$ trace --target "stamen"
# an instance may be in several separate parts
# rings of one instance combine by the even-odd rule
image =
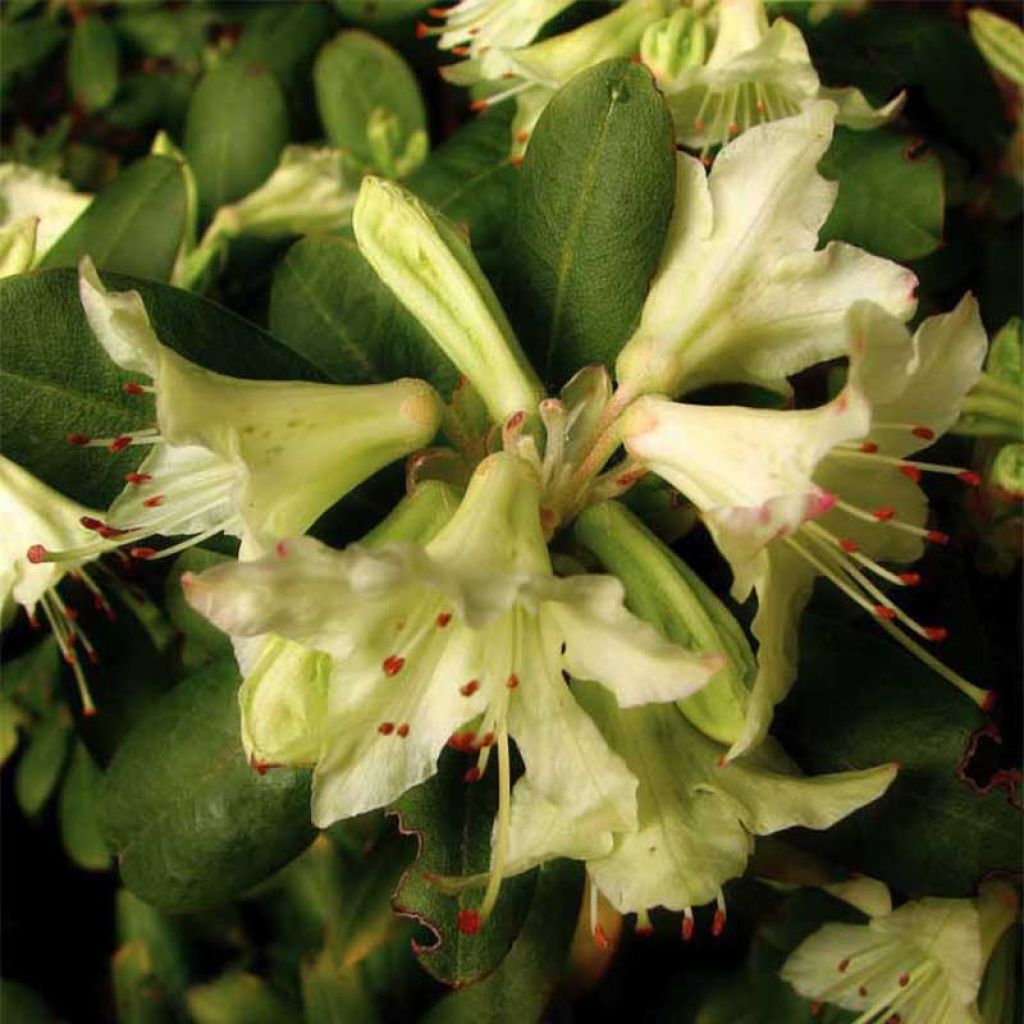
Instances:
[[[691,907],[686,907],[683,911],[683,916],[681,928],[683,941],[691,941],[694,935],[695,925],[693,913]]]
[[[713,919],[711,931],[712,936],[716,938],[720,937],[724,933],[726,918],[726,911],[724,895],[719,888],[716,898],[716,908]]]
[[[497,900],[502,880],[509,847],[510,825],[511,781],[509,747],[507,730],[504,722],[500,724],[497,742],[499,803],[497,821],[497,830],[493,847],[493,858],[489,880],[479,911],[481,921],[486,922]]]
[[[122,389],[125,394],[132,395],[138,395],[155,393],[155,387],[144,385],[137,382],[131,381],[123,383]]]
[[[654,929],[647,910],[642,910],[637,912],[637,918],[634,930],[635,934],[642,937],[648,937],[654,934]]]
[[[126,473],[124,478],[127,483],[134,485],[141,485],[152,480],[152,476],[149,474],[137,472]]]

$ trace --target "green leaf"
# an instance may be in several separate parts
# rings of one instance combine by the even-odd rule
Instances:
[[[197,573],[229,559],[225,556],[198,546],[187,550],[174,560],[173,566],[165,584],[164,606],[171,622],[181,635],[178,655],[182,670],[190,673],[219,658],[230,656],[232,652],[230,641],[224,633],[192,609],[185,599],[180,585],[181,577],[185,572]]]
[[[124,395],[121,386],[131,376],[117,369],[91,333],[78,299],[76,274],[68,269],[8,278],[0,281],[0,320],[4,325],[4,353],[0,374],[0,402],[4,410],[3,453],[63,493],[93,507],[104,508],[122,488],[124,474],[136,468],[140,457],[130,449],[116,455],[99,449],[79,449],[65,443],[69,432],[104,437],[141,426],[151,414],[145,399]],[[216,304],[189,293],[154,283],[104,274],[105,282],[113,289],[139,289],[157,334],[164,343],[192,360],[218,372],[249,378],[322,380],[314,368],[264,332]]]
[[[58,708],[31,732],[28,742],[15,767],[15,795],[19,806],[24,814],[31,817],[40,812],[56,788],[65,764],[71,733],[69,717],[65,709]]]
[[[358,23],[376,25],[411,17],[420,13],[429,5],[430,0],[388,0],[383,4],[378,0],[333,0],[335,8],[345,17]]]
[[[96,801],[101,774],[85,746],[79,741],[74,747],[69,768],[62,786],[59,804],[59,816],[62,842],[69,857],[83,869],[100,871],[111,867],[111,852],[99,830]]]
[[[60,654],[54,637],[50,634],[26,653],[16,659],[4,662],[0,683],[4,697],[9,699],[19,707],[27,709],[36,717],[42,717],[48,714],[54,706],[60,669]]]
[[[111,966],[118,1024],[171,1024],[175,1019],[170,1003],[156,976],[145,944],[140,940],[134,940],[120,947],[112,957]]]
[[[481,891],[467,891],[448,896],[432,883],[430,876],[450,877],[485,873],[489,868],[491,828],[498,802],[492,777],[470,785],[463,778],[470,761],[452,751],[444,752],[436,776],[405,794],[394,807],[401,831],[418,835],[420,855],[403,879],[392,900],[395,910],[415,919],[433,934],[431,942],[413,944],[418,960],[431,975],[448,984],[464,986],[493,971],[508,953],[526,918],[537,877],[536,872],[506,880],[491,917],[476,935],[463,935],[457,928],[458,911],[475,909],[480,901]]]
[[[105,775],[100,792],[100,820],[105,836],[116,851],[124,884],[145,901],[172,912],[217,905],[248,889],[288,862],[309,843],[314,833],[309,823],[310,773],[280,767],[261,776],[247,765],[241,745],[237,704],[238,673],[232,661],[226,660],[208,666],[162,698],[127,736]]]
[[[1013,868],[1021,861],[1022,816],[999,787],[983,791],[963,774],[974,736],[985,726],[984,716],[973,704],[915,659],[879,637],[810,613],[805,618],[801,641],[802,658],[798,685],[780,710],[776,732],[804,770],[816,773],[862,768],[898,759],[903,767],[886,796],[826,832],[803,836],[800,841],[834,856],[838,863],[880,878],[911,895],[962,896],[973,894],[976,882],[988,871]]]
[[[43,998],[26,985],[5,979],[0,979],[0,1019],[17,1024],[53,1024],[55,1017]]]
[[[510,126],[514,108],[511,103],[497,107],[462,128],[429,155],[423,164],[404,181],[405,186],[416,195],[468,231],[474,253],[486,271],[496,267],[501,258],[510,202],[517,174],[510,161]]]
[[[77,23],[73,29],[68,56],[68,84],[74,99],[87,112],[94,112],[107,106],[113,99],[118,87],[118,49],[116,36],[110,26],[99,16],[87,16]]]
[[[149,156],[123,171],[104,189],[46,254],[40,264],[40,268],[75,267],[83,255],[90,255],[99,269],[159,280],[169,279],[186,227],[186,192],[182,166],[176,161],[160,156]]]
[[[479,983],[443,998],[424,1018],[424,1024],[519,1024],[523,1021],[541,1021],[546,1005],[562,972],[576,926],[583,887],[583,867],[574,861],[560,860],[549,863],[539,870],[535,894],[526,920],[508,955],[496,971]]]
[[[254,17],[248,20],[233,55],[234,60],[262,66],[280,81],[288,81],[300,70],[308,77],[308,65],[317,49],[329,31],[333,20],[327,7],[323,3],[261,4]]]
[[[276,79],[258,63],[228,61],[207,72],[195,90],[190,103],[185,130],[184,149],[195,177],[202,214],[207,217],[218,208],[251,192],[267,178],[276,165],[281,151],[288,140],[289,128],[283,93]]]
[[[452,391],[458,372],[414,317],[408,313],[391,290],[383,284],[354,243],[349,238],[326,236],[306,238],[293,245],[275,272],[268,323],[272,332],[329,378],[344,383],[373,383],[409,376],[426,378],[445,394]]]
[[[120,944],[127,944],[137,941],[144,944],[153,974],[168,992],[183,993],[188,983],[188,968],[187,953],[180,926],[177,921],[162,913],[136,897],[129,890],[121,888],[117,891],[116,902],[117,936]]]
[[[916,152],[918,141],[888,130],[857,132],[839,128],[820,166],[822,175],[839,182],[838,199],[820,235],[821,242],[838,239],[860,246],[878,255],[897,260],[919,259],[935,251],[942,242],[945,201],[942,164],[934,152]]]
[[[196,1024],[302,1024],[302,1014],[279,995],[262,979],[253,974],[237,972],[224,975],[214,981],[190,988],[187,997],[189,1019]]]
[[[66,39],[67,31],[55,18],[43,17],[15,23],[0,24],[0,45],[4,58],[0,65],[0,82],[6,91],[11,81],[33,70],[53,52]]]
[[[19,730],[30,724],[31,720],[29,714],[5,695],[0,695],[0,768],[5,764],[18,747]]]
[[[675,159],[671,117],[647,70],[622,58],[601,63],[578,75],[553,98],[536,126],[515,191],[514,232],[508,247],[506,270],[509,290],[516,297],[517,333],[525,340],[543,379],[562,381],[588,362],[612,363],[636,322],[660,256],[672,208]]]
[[[404,152],[413,135],[427,132],[426,112],[415,77],[398,52],[365,31],[350,30],[340,33],[320,51],[313,71],[317,102],[325,133],[332,146],[348,150],[362,164],[375,167],[383,173],[392,173],[388,167],[381,166],[371,140],[369,128],[375,111],[394,116],[397,122],[394,149],[399,154]]]
[[[358,1021],[362,1024],[373,1024],[381,1018],[363,983],[359,970],[354,967],[340,970],[326,951],[314,959],[303,963],[301,970],[302,992],[305,1024],[348,1024],[353,1021]]]

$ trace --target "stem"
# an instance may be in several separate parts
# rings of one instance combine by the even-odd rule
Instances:
[[[499,801],[497,834],[495,839],[494,856],[488,883],[479,911],[481,923],[486,922],[497,900],[501,886],[508,851],[510,826],[510,763],[507,725],[503,721],[499,728],[497,738]]]

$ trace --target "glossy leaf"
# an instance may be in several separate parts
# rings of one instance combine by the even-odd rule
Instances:
[[[622,59],[603,62],[578,75],[551,100],[535,129],[515,191],[515,226],[506,266],[509,289],[516,299],[517,327],[543,377],[562,382],[587,362],[612,363],[635,323],[659,259],[672,207],[675,158],[671,117],[647,70]]]
[[[409,870],[392,898],[396,911],[414,918],[432,935],[424,941],[413,943],[419,962],[435,977],[448,984],[466,985],[493,971],[508,953],[526,918],[537,878],[535,872],[506,881],[491,917],[476,935],[463,935],[457,928],[458,911],[476,909],[483,890],[472,890],[449,896],[432,883],[429,876],[464,876],[487,871],[489,864],[491,829],[497,805],[493,774],[476,783],[468,783],[462,778],[471,761],[452,751],[445,751],[436,776],[405,794],[394,808],[402,831],[418,835],[419,857]]]
[[[115,33],[100,16],[88,16],[79,21],[73,30],[68,55],[68,82],[73,98],[89,113],[106,107],[113,99],[118,87],[118,48]]]
[[[246,763],[239,735],[237,700],[238,674],[232,661],[221,661],[204,668],[161,699],[128,735],[107,771],[100,793],[100,817],[104,833],[116,852],[124,884],[144,900],[164,909],[177,911],[215,905],[241,893],[288,862],[308,844],[314,834],[309,822],[309,773],[279,767],[261,776]]]
[[[46,254],[40,264],[40,268],[75,267],[84,255],[89,255],[100,270],[134,275],[155,280],[168,280],[186,228],[186,193],[182,167],[177,161],[161,156],[149,156],[123,171],[104,189]]]
[[[919,259],[935,251],[942,242],[945,200],[942,165],[937,156],[929,152],[919,152],[920,141],[886,130],[863,132],[837,129],[833,143],[820,164],[821,174],[839,183],[838,199],[820,234],[821,242],[838,239],[860,246],[876,254],[896,260]]]
[[[117,369],[92,335],[78,301],[76,274],[68,269],[9,278],[0,282],[0,318],[4,325],[4,356],[0,372],[0,400],[4,409],[3,453],[60,491],[88,505],[104,508],[122,488],[124,474],[136,468],[139,454],[130,449],[118,454],[74,447],[66,443],[68,433],[83,432],[106,437],[142,425],[151,414],[147,399],[124,395],[122,385],[130,376]],[[160,340],[188,358],[218,372],[265,379],[322,379],[314,368],[258,328],[217,305],[192,294],[154,283],[104,275],[107,286],[118,289],[139,288]]]
[[[800,681],[782,708],[776,733],[804,770],[815,773],[863,768],[899,759],[901,772],[884,797],[826,832],[800,838],[835,856],[838,863],[880,878],[910,895],[968,896],[984,873],[1020,864],[1023,818],[1004,788],[994,786],[985,792],[963,774],[974,736],[984,727],[984,717],[975,706],[919,662],[881,638],[843,624],[807,614],[802,632]]]
[[[58,708],[33,729],[15,767],[15,795],[19,806],[25,815],[34,816],[40,812],[55,790],[66,761],[71,733],[70,724],[66,710]]]
[[[105,870],[111,866],[111,852],[99,830],[96,800],[101,773],[84,745],[78,741],[74,747],[69,767],[62,786],[59,804],[61,838],[67,855],[79,866],[88,870]]]
[[[206,215],[254,190],[267,178],[276,165],[281,151],[288,140],[288,122],[283,93],[276,79],[258,63],[228,61],[207,72],[192,95],[185,128],[184,149],[195,178],[202,213]]]
[[[458,372],[421,326],[377,276],[352,240],[341,237],[306,237],[293,246],[275,272],[268,325],[277,337],[335,382],[366,383],[386,381],[405,376],[424,377],[446,394],[453,388]]]

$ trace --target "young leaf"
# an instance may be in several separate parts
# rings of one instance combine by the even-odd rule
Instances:
[[[73,29],[68,56],[68,83],[74,100],[90,113],[106,107],[113,99],[118,87],[118,49],[116,36],[110,26],[99,16],[86,16]]]
[[[508,289],[520,314],[516,330],[526,341],[543,379],[562,381],[588,362],[612,363],[636,321],[660,255],[672,208],[675,157],[672,119],[648,72],[624,59],[606,61],[578,75],[553,98],[536,126],[515,191],[515,223],[506,266]]]
[[[235,972],[189,989],[187,999],[189,1019],[198,1024],[301,1024],[302,1016],[298,1010],[279,995],[261,978],[253,974]]]
[[[156,280],[168,280],[185,230],[186,192],[182,168],[178,162],[163,156],[149,156],[123,171],[104,189],[46,254],[39,268],[75,267],[83,255],[90,255],[100,270],[135,275]]]
[[[55,789],[65,765],[71,732],[70,723],[65,709],[57,708],[33,730],[15,768],[15,795],[19,806],[24,814],[31,817],[40,812]]]
[[[942,242],[945,201],[942,164],[932,152],[914,153],[914,140],[887,130],[856,132],[840,128],[819,167],[823,175],[840,183],[837,201],[819,236],[821,242],[839,239],[862,247],[875,254],[897,260],[909,260],[921,258],[935,251]]]
[[[309,823],[310,774],[280,767],[261,776],[246,763],[239,734],[237,699],[238,674],[233,661],[225,660],[208,666],[162,698],[125,738],[104,778],[100,793],[100,827],[117,854],[124,884],[150,904],[174,912],[219,904],[253,886],[293,858],[309,843],[314,833]]]
[[[62,786],[59,804],[61,838],[67,855],[83,869],[101,871],[110,867],[111,853],[99,830],[96,807],[96,795],[101,774],[84,745],[79,741],[74,747],[69,768]]]
[[[216,209],[251,192],[267,178],[276,165],[281,151],[288,140],[288,119],[282,90],[276,79],[259,64],[235,60],[224,63],[207,72],[192,95],[185,130],[184,149],[195,177],[202,215],[208,216]]]
[[[271,331],[329,378],[344,383],[374,383],[410,376],[426,378],[445,395],[450,392],[457,378],[457,371],[413,316],[406,311],[392,291],[382,283],[352,240],[342,237],[326,236],[304,238],[291,248],[275,273],[268,321]]]

